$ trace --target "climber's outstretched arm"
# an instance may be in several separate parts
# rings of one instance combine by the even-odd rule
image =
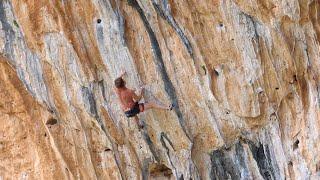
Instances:
[[[123,77],[126,73],[127,72],[123,69],[122,68],[121,73],[116,79],[120,78],[124,78]]]

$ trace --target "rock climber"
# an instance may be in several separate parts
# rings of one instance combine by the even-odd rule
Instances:
[[[115,82],[115,90],[118,97],[119,98],[122,109],[127,117],[129,118],[131,117],[135,117],[135,119],[139,127],[139,128],[143,128],[143,125],[140,125],[137,116],[140,113],[153,108],[160,109],[168,110],[172,110],[173,106],[173,104],[172,104],[168,106],[161,105],[155,102],[149,101],[151,102],[140,103],[138,102],[142,99],[144,91],[144,87],[142,87],[141,86],[139,95],[136,94],[134,90],[127,88],[124,80],[123,77],[126,73],[126,71],[122,70],[122,72],[119,77],[115,79],[114,84]]]

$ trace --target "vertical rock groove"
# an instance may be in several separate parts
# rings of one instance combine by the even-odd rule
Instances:
[[[156,3],[155,0],[152,0],[152,3],[154,8],[160,17],[161,17],[168,22],[178,35],[180,36],[181,40],[185,46],[191,58],[194,59],[193,49],[191,44],[190,42],[177,23],[170,13],[170,10],[165,8],[168,6],[168,2],[167,1],[163,1],[163,5],[164,9],[160,7],[162,6],[161,5]]]
[[[183,116],[179,107],[178,100],[175,90],[175,89],[167,73],[164,63],[162,55],[158,41],[143,11],[140,6],[136,0],[127,0],[130,6],[131,6],[136,9],[140,16],[144,24],[149,36],[151,43],[152,48],[154,53],[157,67],[157,69],[160,73],[164,84],[166,93],[167,93],[170,98],[171,102],[175,105],[174,110],[178,116],[179,122],[182,128],[189,139],[191,140],[191,137],[185,124],[185,122]]]

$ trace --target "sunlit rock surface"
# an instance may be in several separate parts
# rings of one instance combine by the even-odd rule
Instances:
[[[271,179],[320,179],[320,32],[320,2],[315,0],[118,0],[0,0],[0,179],[183,179]],[[158,99],[166,103],[172,102],[176,105],[173,111],[152,110],[138,115],[145,128],[139,131],[133,119],[127,119],[121,111],[114,89],[113,82],[123,68],[128,72],[125,78],[129,87],[134,88],[146,83],[145,101]]]

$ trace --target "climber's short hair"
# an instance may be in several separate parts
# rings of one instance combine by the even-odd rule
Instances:
[[[114,82],[116,87],[117,88],[121,88],[125,87],[125,82],[122,77],[117,78]]]

